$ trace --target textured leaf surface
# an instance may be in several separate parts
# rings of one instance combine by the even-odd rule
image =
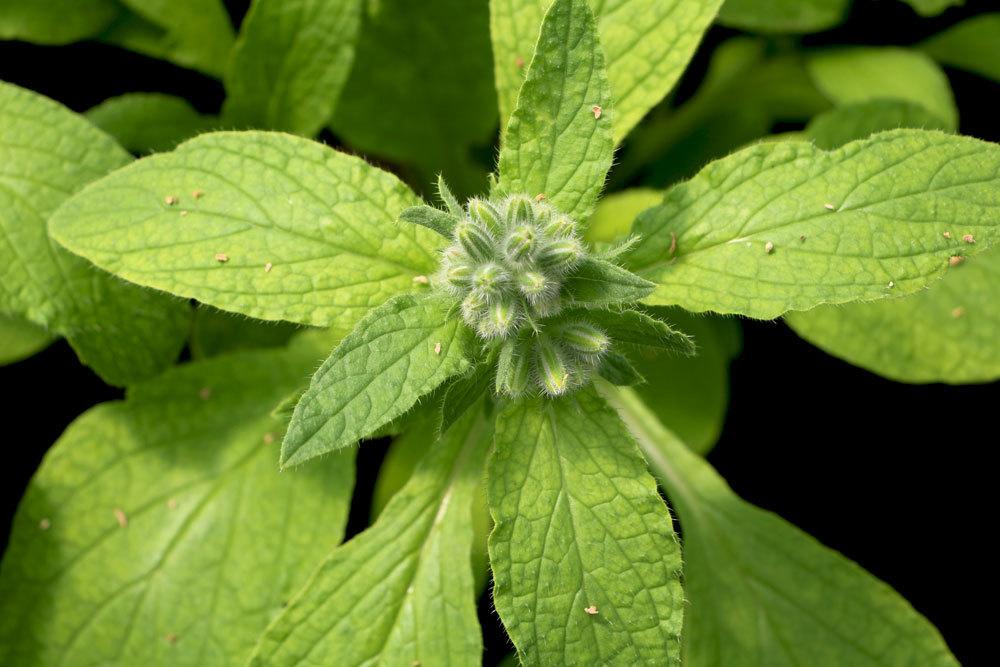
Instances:
[[[559,400],[539,399],[512,405],[498,416],[496,441],[489,465],[488,505],[496,525],[488,543],[494,575],[494,604],[518,650],[523,665],[599,664],[604,665],[679,664],[679,642],[684,602],[679,579],[681,561],[669,514],[640,455],[620,419],[589,387]]]
[[[126,284],[103,273],[52,243],[46,230],[46,221],[56,208],[87,183],[130,161],[126,151],[83,119],[50,100],[11,85],[0,83],[0,266],[0,312],[21,317],[68,338],[83,362],[93,367],[108,383],[121,384],[153,375],[176,358],[188,330],[189,310],[185,304]]]
[[[0,314],[0,365],[12,363],[28,357],[45,348],[52,342],[53,336],[42,328],[23,319]]]
[[[491,430],[480,415],[470,414],[433,445],[405,486],[392,498],[372,527],[331,553],[284,612],[271,625],[261,639],[250,664],[275,666],[446,665],[480,665],[482,642],[476,616],[475,593],[470,556],[474,536],[472,508],[488,447]],[[432,425],[403,438],[433,439]]]
[[[57,45],[84,39],[97,35],[120,14],[121,9],[115,0],[0,0],[0,40],[16,39],[35,43]]]
[[[352,66],[361,18],[361,0],[255,0],[244,20],[225,78],[227,93],[225,118],[236,125],[288,131],[306,136],[315,136],[331,117]]]
[[[614,132],[616,141],[621,141],[646,113],[668,93],[683,72],[720,5],[722,0],[590,0],[590,5],[597,19],[601,45],[607,58],[608,76],[613,93],[616,112]],[[545,10],[552,4],[551,0],[491,0],[491,27],[502,128],[513,113],[525,74],[525,64],[530,60],[537,41]]]
[[[199,113],[185,100],[178,97],[156,93],[131,93],[109,99],[87,111],[85,115],[89,121],[113,137],[122,146],[131,152],[139,154],[172,150],[181,142],[218,126],[219,120]]]
[[[948,80],[944,73],[927,55],[915,50],[892,47],[851,47],[820,52],[807,59],[808,70],[819,89],[838,105],[857,103],[877,99],[898,99],[920,105],[938,116],[951,129],[957,129],[958,113]]]
[[[413,277],[435,271],[438,260],[430,249],[439,241],[432,232],[396,224],[399,211],[419,201],[400,180],[357,159],[311,141],[277,133],[211,133],[189,141],[171,153],[148,157],[92,185],[66,205],[52,221],[51,231],[63,245],[127,280],[198,300],[216,307],[262,319],[280,319],[348,331],[367,311],[393,295],[414,288]]]
[[[542,26],[537,48],[503,141],[499,161],[499,189],[508,193],[543,194],[561,210],[578,220],[585,220],[592,212],[612,161],[614,146],[612,130],[614,120],[604,58],[598,39],[594,18],[585,0],[556,0],[548,11]]]
[[[838,25],[844,18],[851,0],[726,0],[719,14],[719,23],[731,27],[766,33],[799,33],[818,32]]]
[[[875,303],[819,308],[805,312],[789,314],[787,322],[802,337],[835,356],[894,380],[908,382],[938,382],[959,383],[988,382],[1000,378],[1000,267],[1000,253],[994,250],[969,260],[929,289],[905,298],[886,300]]]
[[[335,350],[313,377],[309,387],[296,407],[282,448],[281,465],[296,465],[311,458],[350,446],[408,410],[423,396],[433,390],[446,379],[463,371],[469,366],[466,356],[472,346],[471,335],[458,319],[449,319],[449,304],[436,298],[418,298],[402,294],[373,311]]]
[[[566,280],[563,286],[564,293],[569,297],[572,303],[581,304],[590,307],[601,306],[625,302],[637,302],[652,293],[656,285],[610,262],[589,256]]]
[[[989,13],[974,16],[953,26],[921,43],[920,48],[940,63],[953,67],[973,72],[1000,82],[1000,13]]]
[[[99,405],[74,422],[46,457],[18,510],[9,549],[0,568],[0,663],[7,665],[160,665],[169,666],[242,665],[260,632],[305,579],[309,571],[342,537],[354,478],[351,452],[344,453],[304,472],[280,475],[275,465],[282,424],[267,415],[275,402],[298,383],[315,361],[315,349],[307,349],[249,354],[183,366],[130,390],[126,401]]]
[[[488,11],[485,0],[384,0],[368,2],[354,66],[334,115],[331,129],[358,151],[413,165],[428,186],[440,171],[460,195],[473,195],[486,186],[486,170],[475,166],[470,154],[471,148],[491,146],[497,122],[496,97],[493,85],[489,38]]]
[[[815,117],[808,125],[804,134],[819,147],[828,150],[836,148],[855,140],[867,138],[877,132],[901,128],[910,128],[948,131],[947,124],[934,114],[923,107],[910,102],[884,99],[877,99],[871,101],[837,107]]]
[[[770,319],[790,310],[805,310],[821,304],[870,300],[915,292],[947,273],[951,258],[974,254],[1000,241],[1000,147],[973,139],[915,130],[885,132],[827,153],[805,143],[770,143],[753,146],[708,166],[693,179],[670,189],[663,204],[640,215],[634,229],[643,237],[630,256],[631,269],[660,284],[647,303],[680,305],[689,310],[734,313]],[[961,241],[966,233],[975,236],[975,245]],[[675,253],[670,252],[672,233],[676,239]],[[951,229],[953,236],[945,239],[942,232]]]
[[[653,417],[630,390],[610,390],[609,400],[620,409],[677,509],[683,529],[686,605],[684,635],[685,666],[716,667],[745,664],[882,667],[903,665],[954,666],[958,664],[934,627],[888,586],[780,518],[739,499],[706,461],[692,453]]]

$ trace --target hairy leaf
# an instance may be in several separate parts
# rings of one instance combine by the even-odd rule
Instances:
[[[82,118],[50,100],[14,86],[0,83],[0,237],[0,264],[3,268],[0,284],[0,313],[19,316],[67,338],[85,364],[90,365],[109,383],[122,384],[153,375],[172,362],[181,349],[188,328],[189,310],[186,304],[120,282],[50,242],[45,222],[56,208],[87,183],[130,161],[124,150]]]
[[[331,117],[352,66],[361,20],[361,0],[255,0],[244,20],[225,77],[227,96],[224,117],[235,125],[288,131],[306,136],[315,136]]]
[[[464,371],[469,366],[466,357],[472,343],[472,334],[456,319],[449,319],[449,304],[434,297],[417,298],[401,294],[370,313],[335,350],[313,377],[309,387],[296,407],[282,448],[281,459],[282,466],[293,466],[320,455],[348,447],[408,410],[421,398],[450,377]]]
[[[1000,12],[977,15],[956,24],[921,43],[918,47],[939,62],[952,67],[969,71],[1000,82]]]
[[[479,405],[483,396],[489,393],[494,384],[495,369],[491,363],[480,363],[460,377],[456,378],[445,387],[440,400],[440,406],[438,426],[438,433],[445,432],[466,413],[475,406]]]
[[[87,111],[85,115],[89,121],[116,139],[119,144],[131,152],[139,154],[170,151],[183,141],[210,130],[219,125],[218,119],[200,114],[183,98],[157,93],[129,93],[124,95],[108,99]]]
[[[490,429],[481,416],[470,414],[430,447],[412,477],[390,501],[372,527],[331,553],[287,608],[264,633],[249,664],[279,666],[337,665],[346,667],[366,665],[479,665],[482,648],[475,607],[475,593],[470,557],[474,534],[472,508],[489,443]],[[403,438],[433,440],[432,425]]]
[[[447,239],[452,239],[454,228],[458,221],[454,215],[430,206],[422,205],[406,209],[400,214],[400,218],[403,222],[420,225],[436,232]]]
[[[864,139],[880,131],[902,128],[941,130],[945,131],[949,129],[944,121],[923,107],[913,103],[898,100],[876,99],[871,101],[837,107],[815,117],[807,126],[805,134],[816,146],[828,150],[836,148],[858,139]]]
[[[55,45],[64,44],[96,36],[112,22],[122,11],[116,0],[0,0],[0,40],[14,39],[42,44]]]
[[[229,132],[203,135],[180,146],[175,152],[148,157],[92,185],[64,206],[51,222],[51,233],[66,247],[127,280],[196,299],[219,308],[257,318],[331,327],[346,332],[370,309],[395,294],[416,288],[413,278],[436,270],[438,257],[430,250],[438,240],[432,232],[396,224],[399,211],[419,201],[411,191],[393,176],[352,157],[307,140],[277,133]]]
[[[53,335],[41,327],[19,317],[0,314],[0,365],[10,364],[31,356],[48,346],[53,340]]]
[[[614,120],[611,93],[605,70],[605,61],[598,39],[594,18],[585,0],[555,0],[546,15],[533,59],[502,143],[499,161],[499,190],[512,193],[543,194],[558,208],[579,221],[585,220],[593,210],[612,161],[614,146],[612,130]]]
[[[592,307],[602,306],[619,303],[627,303],[640,301],[652,293],[656,285],[610,262],[589,256],[566,280],[562,288],[572,303]]]
[[[590,0],[590,5],[597,18],[601,44],[607,59],[608,78],[614,94],[615,117],[614,136],[619,143],[648,111],[670,91],[684,70],[722,2],[718,0]],[[551,6],[553,0],[492,0],[490,4],[493,47],[502,127],[506,124],[514,110],[525,74],[525,65],[531,58],[546,9]]]
[[[496,441],[489,465],[488,503],[496,526],[488,542],[494,576],[494,603],[525,665],[599,664],[604,665],[679,664],[679,641],[684,603],[680,582],[681,558],[669,516],[641,457],[620,419],[589,387],[559,400],[538,399],[511,405],[498,417]]]
[[[805,310],[821,304],[869,300],[915,292],[944,275],[957,259],[980,251],[1000,241],[997,213],[1000,208],[1000,146],[968,138],[915,130],[885,132],[827,153],[807,143],[779,142],[756,145],[711,164],[691,180],[670,189],[663,204],[640,215],[634,229],[643,237],[630,256],[630,267],[660,284],[647,303],[680,305],[690,310],[740,314],[770,319],[790,310]],[[976,239],[975,245],[961,241],[967,233]]]
[[[726,26],[765,33],[802,33],[819,32],[836,26],[844,19],[850,4],[850,0],[727,0],[719,13],[719,23]]]
[[[684,636],[685,666],[716,667],[753,663],[825,667],[918,665],[955,667],[959,665],[936,630],[894,591],[856,565],[779,518],[738,498],[705,460],[693,454],[648,411],[630,389],[610,389],[609,400],[618,407],[676,507],[683,528],[686,605]]]
[[[696,352],[695,344],[684,332],[676,330],[664,321],[638,310],[625,309],[621,310],[590,310],[579,313],[583,317],[604,330],[615,343],[623,344],[629,347],[656,351],[667,350],[674,353],[691,356]],[[571,311],[564,316],[568,319],[573,318],[578,314]]]
[[[353,481],[352,452],[345,452],[303,473],[280,475],[275,467],[282,423],[267,415],[274,402],[296,385],[315,360],[315,350],[305,348],[241,355],[174,368],[155,380],[132,388],[125,401],[101,404],[74,422],[45,458],[16,514],[10,547],[0,567],[0,663],[7,665],[162,665],[170,667],[243,664],[259,634],[324,555],[343,536]]]

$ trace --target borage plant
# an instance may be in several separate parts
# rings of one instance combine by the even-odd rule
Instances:
[[[793,326],[835,352],[889,374],[907,372],[891,357],[869,362],[847,330],[890,312],[828,306],[881,300],[903,310],[964,279],[978,285],[999,235],[1000,148],[940,131],[886,127],[948,124],[949,119],[908,101],[834,110],[847,116],[810,126],[808,139],[758,143],[716,161],[664,193],[616,195],[594,215],[617,145],[675,83],[720,2],[672,2],[493,2],[490,10],[502,132],[498,168],[482,195],[460,201],[440,177],[434,202],[424,202],[395,175],[309,139],[271,131],[210,131],[170,149],[170,138],[222,125],[316,134],[330,116],[357,145],[420,165],[424,139],[389,147],[394,130],[354,131],[365,102],[337,100],[340,90],[357,90],[354,72],[370,73],[413,11],[399,5],[364,19],[358,2],[278,3],[260,0],[245,21],[225,75],[229,96],[221,119],[206,119],[156,97],[119,100],[89,114],[135,151],[165,151],[134,162],[110,137],[59,105],[10,84],[0,87],[3,229],[8,239],[2,310],[45,338],[61,334],[108,382],[129,386],[125,401],[99,405],[76,421],[50,452],[20,506],[0,579],[0,663],[9,664],[473,665],[483,654],[475,603],[491,571],[493,603],[524,665],[685,663],[689,664],[955,665],[938,632],[886,585],[779,519],[738,499],[701,456],[716,434],[694,427],[667,399],[686,390],[669,372],[675,354],[733,355],[732,320],[689,317],[681,309],[771,319],[797,311]],[[358,441],[386,434],[396,436],[379,481],[375,523],[342,545]],[[285,346],[215,355],[246,322],[222,318],[207,305],[250,318],[307,325]],[[120,120],[138,110],[187,119],[171,136]],[[462,148],[432,148],[469,193],[479,181],[463,164]],[[165,370],[185,342],[190,312],[184,298],[200,302],[191,352],[201,359]],[[684,529],[684,560],[669,512],[648,469],[664,487]],[[447,115],[448,109],[413,98],[409,113]],[[823,56],[810,66],[819,81],[839,66]],[[275,72],[268,57],[277,52],[301,69]],[[949,379],[993,373],[984,360]],[[474,105],[482,82],[473,82],[466,101]],[[722,15],[739,24],[740,2]]]

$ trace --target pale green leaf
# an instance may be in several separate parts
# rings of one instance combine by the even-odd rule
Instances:
[[[881,131],[903,128],[942,130],[948,130],[947,124],[937,116],[919,105],[909,102],[887,99],[877,99],[869,101],[837,107],[815,117],[806,127],[805,137],[811,140],[819,147],[827,150],[837,148],[851,141],[864,138]]]
[[[836,26],[844,19],[850,4],[850,0],[726,0],[719,13],[718,22],[724,26],[765,33],[804,33],[819,32]]]
[[[612,130],[614,119],[604,57],[598,39],[594,18],[585,0],[555,0],[545,17],[536,50],[502,143],[499,161],[499,190],[511,193],[544,194],[552,204],[579,221],[585,220],[592,212],[613,158],[614,144]]]
[[[441,172],[458,193],[466,196],[481,191],[486,185],[486,169],[473,163],[471,147],[488,148],[492,143],[497,121],[496,97],[492,82],[492,70],[489,39],[488,12],[485,0],[381,0],[367,3],[354,66],[332,120],[332,130],[356,150],[413,166],[418,178],[429,184]]]
[[[807,59],[808,70],[818,88],[838,106],[879,99],[893,99],[912,102],[935,114],[953,130],[958,127],[958,112],[947,77],[934,61],[925,54],[915,50],[893,47],[850,47],[817,52]]]
[[[679,643],[684,603],[680,580],[681,559],[671,520],[639,453],[620,418],[589,387],[559,400],[537,399],[509,406],[498,416],[496,440],[489,466],[488,494],[490,510],[496,526],[488,542],[494,576],[494,604],[525,665],[635,665],[639,664],[680,665]]]
[[[631,230],[632,224],[639,213],[660,203],[664,195],[663,191],[639,188],[614,193],[600,199],[583,235],[585,239],[593,243],[613,243],[627,236]]]
[[[191,332],[190,347],[192,358],[199,359],[237,351],[264,348],[281,347],[287,344],[294,334],[302,330],[301,326],[286,322],[263,321],[219,310],[206,306],[200,306],[194,313]]]
[[[421,398],[448,378],[464,371],[468,366],[467,355],[473,351],[471,334],[458,319],[449,318],[449,304],[435,297],[416,298],[410,295],[400,295],[372,311],[335,350],[313,377],[309,387],[296,408],[282,447],[281,462],[283,466],[293,466],[320,455],[350,446],[408,410]]]
[[[60,45],[96,36],[121,14],[121,8],[115,0],[0,0],[0,40],[13,39],[48,45]]]
[[[620,142],[651,108],[660,102],[679,79],[721,4],[721,0],[590,0],[590,5],[597,19],[601,45],[607,58],[607,69],[616,112],[614,130],[615,142]],[[514,110],[525,74],[525,66],[530,60],[537,41],[545,10],[552,4],[551,0],[491,0],[491,28],[502,128]]]
[[[467,412],[479,403],[483,396],[488,394],[495,383],[495,366],[491,363],[479,363],[463,375],[453,380],[444,386],[440,402],[438,429],[438,433],[444,433]]]
[[[685,591],[684,664],[690,667],[725,667],[748,664],[823,667],[895,667],[901,665],[957,667],[957,662],[934,627],[888,586],[780,518],[739,499],[706,461],[692,453],[645,408],[635,394],[627,389],[609,389],[607,396],[618,407],[676,507],[683,530]]]
[[[919,14],[923,16],[934,16],[941,13],[950,7],[959,6],[963,4],[965,0],[901,0],[909,5]]]
[[[472,510],[492,430],[481,416],[470,414],[432,446],[409,481],[389,502],[373,526],[333,552],[262,637],[249,664],[279,667],[390,665],[480,665],[482,645],[475,607],[475,592],[470,556],[474,535]],[[431,441],[434,430],[431,425],[416,434],[420,438]]]
[[[939,62],[952,67],[969,71],[1000,82],[1000,13],[988,13],[974,16],[956,24],[921,43],[918,47]]]
[[[332,115],[352,66],[361,19],[362,0],[254,0],[245,18],[225,76],[227,98],[223,116],[234,125],[287,131],[306,136],[315,136]]]
[[[631,349],[640,349],[644,348],[648,351],[661,351],[666,350],[676,354],[691,356],[695,353],[696,348],[694,343],[686,333],[675,329],[657,317],[636,310],[625,309],[621,310],[592,310],[566,313],[565,317],[570,320],[578,315],[604,330],[615,344],[623,344]]]
[[[421,205],[405,209],[400,215],[400,220],[406,223],[420,225],[436,232],[447,239],[452,240],[454,228],[459,220],[452,214],[430,206]]]
[[[431,248],[440,241],[432,232],[395,222],[400,211],[420,201],[401,181],[357,159],[317,143],[277,132],[211,133],[182,144],[174,152],[147,157],[90,186],[59,211],[49,227],[59,242],[103,268],[133,282],[196,299],[219,308],[266,320],[283,320],[347,331],[370,309],[397,293],[417,288],[412,278],[435,271],[438,260]]]
[[[905,298],[839,307],[825,307],[789,315],[786,321],[802,337],[835,356],[894,380],[919,383],[934,382],[963,383],[988,382],[1000,378],[1000,265],[1000,254],[995,250],[969,260],[951,271],[947,277],[926,290]]]
[[[131,93],[109,99],[87,111],[85,115],[89,121],[113,137],[122,146],[131,152],[139,154],[170,151],[183,141],[210,130],[220,125],[218,119],[200,114],[183,98],[157,93]]]
[[[630,256],[629,267],[660,285],[646,302],[664,305],[678,304],[689,310],[740,314],[757,318],[774,318],[790,310],[806,310],[821,304],[871,300],[916,292],[946,273],[953,258],[974,254],[1000,241],[1000,146],[973,139],[920,130],[901,130],[882,133],[828,153],[806,143],[769,143],[753,146],[709,165],[691,180],[670,189],[663,204],[640,215],[634,229],[642,238]],[[975,236],[975,245],[961,241],[966,233]],[[672,236],[677,246],[671,254]],[[952,239],[942,236],[951,229]]]
[[[587,257],[563,283],[562,290],[572,304],[590,307],[598,307],[621,303],[637,302],[650,295],[655,289],[656,285],[610,262],[593,257]]]
[[[352,490],[353,458],[349,451],[301,473],[279,474],[275,465],[282,424],[267,415],[273,403],[297,384],[315,361],[314,354],[292,350],[248,354],[186,365],[130,390],[125,401],[102,404],[75,421],[46,457],[18,509],[9,548],[0,567],[0,664],[24,667],[52,665],[169,666],[241,665],[259,634],[305,580],[310,570],[342,538]]]
[[[54,339],[53,335],[41,327],[19,317],[0,314],[0,366],[16,362],[31,356],[47,347]]]
[[[122,283],[50,242],[45,223],[55,209],[86,184],[127,163],[131,157],[108,136],[55,102],[14,86],[0,82],[0,237],[0,264],[3,268],[0,284],[0,312],[18,316],[68,338],[83,362],[93,367],[108,383],[121,384],[153,375],[172,362],[180,350],[187,333],[190,309],[179,301]]]

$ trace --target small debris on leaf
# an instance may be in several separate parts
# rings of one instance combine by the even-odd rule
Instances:
[[[51,523],[50,519],[46,518],[42,518],[39,522],[38,526],[40,530],[46,531],[51,527]]]
[[[672,258],[675,254],[677,249],[677,238],[675,233],[671,232],[671,242],[668,251],[668,256]]]
[[[962,238],[963,241],[968,244],[975,244],[976,242],[974,236],[971,234],[965,234]]]
[[[832,203],[827,203],[823,205],[825,209],[832,211],[836,210],[836,206]]]
[[[412,278],[412,283],[417,284],[425,285],[429,284],[429,278],[425,275],[419,275]]]
[[[203,400],[208,400],[211,395],[211,387],[203,387],[199,392],[199,397]]]
[[[518,69],[523,69],[525,65],[525,60],[523,57],[519,56],[515,58],[515,64]]]
[[[164,203],[169,206],[175,206],[178,202],[178,198],[172,195],[164,197]]]
[[[189,211],[185,210],[181,210],[183,211],[180,211],[180,216],[183,217],[184,217],[188,215]]]
[[[114,508],[113,511],[116,520],[120,527],[123,528],[127,527],[128,523],[128,519],[125,513],[122,509],[118,508]]]
[[[948,231],[944,231],[942,235],[945,239],[950,239],[952,238],[952,234]]]
[[[439,342],[437,342],[434,347],[434,351],[436,355],[440,355],[442,350],[442,344]]]
[[[954,267],[958,266],[960,264],[964,261],[964,257],[959,255],[954,255],[949,258],[948,263],[949,261],[949,266]]]
[[[274,434],[269,432],[264,434],[263,439],[264,443],[269,445],[273,443],[274,441]]]
[[[596,615],[599,613],[597,608],[595,604],[585,608],[584,610],[587,614],[592,615]]]
[[[202,190],[198,189],[192,192],[192,197],[197,200],[204,196],[204,192]]]
[[[176,633],[171,632],[166,635],[164,639],[168,642],[166,643],[173,644],[177,642],[178,637]]]
[[[546,199],[546,195],[544,193],[540,193],[536,195],[535,200],[537,202],[541,202],[545,200]]]
[[[177,500],[175,498],[171,498],[167,500],[167,505],[169,509],[173,510],[177,508],[178,504]]]
[[[894,281],[889,281],[887,285],[888,288],[894,288]]]
[[[799,238],[800,242],[805,242],[807,237],[805,235],[801,235]]]
[[[955,307],[951,312],[951,316],[956,319],[960,318],[965,314],[965,309],[961,307]]]
[[[225,263],[229,261],[228,255],[224,253],[217,253],[214,257],[217,262],[221,263]]]
[[[768,254],[772,254],[774,250],[775,247],[773,242],[769,241],[767,243],[766,241],[764,248],[766,253]]]
[[[602,115],[603,111],[602,107],[598,105],[595,105],[591,108],[595,119],[600,119]]]
[[[264,269],[265,273],[269,273],[272,269],[274,265],[270,262],[268,262],[264,265]]]

